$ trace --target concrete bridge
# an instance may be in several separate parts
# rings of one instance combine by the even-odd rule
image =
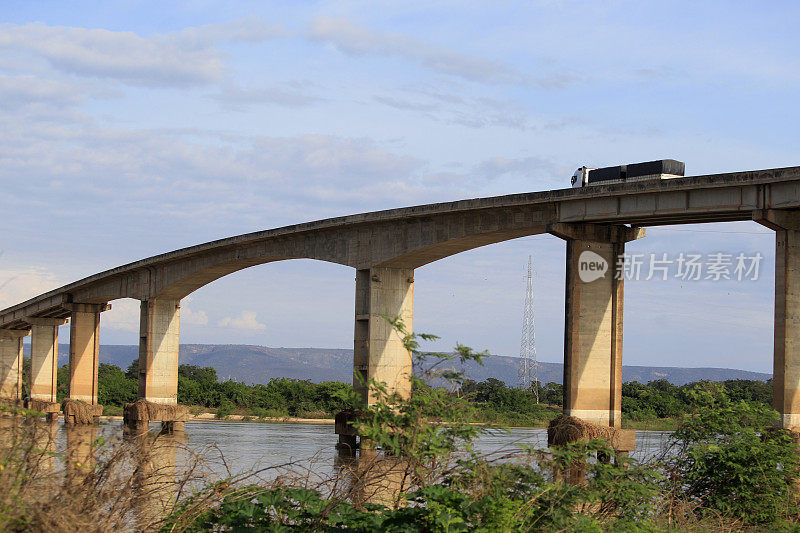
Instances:
[[[481,246],[530,235],[550,233],[567,241],[566,275],[564,412],[591,422],[620,427],[623,306],[623,282],[611,273],[589,284],[579,281],[576,264],[581,251],[592,250],[613,266],[628,241],[644,236],[644,226],[750,220],[776,230],[775,350],[774,355],[775,408],[782,414],[786,428],[800,425],[800,167],[792,167],[529,193],[433,204],[340,217],[237,236],[169,252],[96,274],[0,311],[0,397],[19,400],[21,392],[22,337],[32,335],[31,399],[49,405],[56,401],[57,327],[70,320],[70,398],[96,405],[100,315],[115,298],[134,298],[141,301],[139,397],[156,406],[176,406],[180,310],[180,300],[215,279],[251,266],[285,259],[308,258],[346,265],[355,269],[354,370],[365,377],[387,382],[389,389],[408,395],[411,360],[400,339],[381,315],[400,317],[410,329],[413,321],[414,270],[434,261]],[[131,425],[142,419],[173,421],[179,409],[150,409],[149,414],[126,413]],[[366,402],[370,395],[355,381]]]

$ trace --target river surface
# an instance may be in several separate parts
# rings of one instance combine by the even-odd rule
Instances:
[[[307,469],[320,477],[333,473],[337,460],[336,437],[333,425],[321,424],[239,422],[213,421],[209,422],[187,422],[184,435],[177,434],[174,438],[182,451],[176,458],[178,465],[188,463],[192,457],[205,456],[205,467],[219,476],[237,475],[277,465],[293,464],[292,470]],[[498,455],[516,450],[522,445],[543,449],[547,447],[546,429],[515,428],[508,430],[491,430],[477,438],[475,448],[481,453]],[[650,460],[665,449],[669,438],[669,432],[637,431],[636,450],[630,455],[640,461]],[[85,442],[102,436],[105,442],[96,452],[112,448],[114,443],[122,440],[122,426],[120,422],[109,422],[97,428],[83,429]],[[67,451],[67,441],[75,430],[60,425],[56,431],[55,439],[56,451]],[[151,423],[151,436],[156,435],[158,426]],[[274,477],[278,471],[268,470],[264,477]]]

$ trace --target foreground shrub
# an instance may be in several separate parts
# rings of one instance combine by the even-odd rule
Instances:
[[[687,417],[673,436],[672,450],[675,455],[667,462],[673,484],[671,488],[673,493],[696,503],[698,511],[720,513],[748,524],[772,522],[780,518],[797,517],[798,505],[795,487],[800,476],[800,451],[788,432],[775,428],[779,420],[778,413],[762,405],[741,401],[732,403],[723,389],[711,386],[708,390],[695,390],[695,400],[700,407],[695,414]]]
[[[223,419],[229,416],[234,413],[235,407],[233,403],[228,400],[223,400],[219,406],[216,410],[215,417],[219,419]]]
[[[195,476],[196,462],[189,459],[179,475],[162,457],[175,456],[177,443],[172,437],[150,434],[110,445],[104,441],[97,426],[82,426],[68,429],[66,453],[60,453],[54,443],[59,425],[41,421],[42,414],[27,410],[13,409],[0,405],[0,532],[89,532],[151,531],[158,530],[188,486],[203,476]]]
[[[213,485],[190,500],[170,519],[172,531],[268,530],[449,532],[454,531],[553,531],[650,522],[659,488],[659,473],[622,457],[616,458],[606,442],[598,441],[570,445],[548,452],[532,449],[517,449],[503,455],[479,455],[472,446],[474,438],[488,429],[469,424],[470,404],[450,392],[459,386],[463,377],[444,364],[453,359],[481,362],[483,355],[459,344],[454,355],[419,352],[417,338],[429,339],[433,336],[407,334],[399,321],[393,322],[419,367],[425,367],[427,375],[412,376],[412,395],[407,400],[389,392],[384,384],[371,382],[367,385],[378,402],[362,409],[355,425],[363,441],[380,449],[375,456],[362,449],[362,457],[322,487],[311,487],[305,479],[282,480],[283,487],[250,486],[222,491]],[[587,481],[571,484],[553,472],[577,472]],[[350,405],[357,406],[361,399],[350,392],[344,397]],[[426,382],[447,382],[452,388],[427,386]],[[594,460],[598,454],[611,459],[607,462]]]
[[[750,526],[771,530],[796,528],[798,507],[794,491],[800,471],[797,448],[787,433],[770,427],[778,415],[764,406],[731,401],[724,391],[708,385],[690,391],[697,413],[687,417],[672,438],[670,454],[660,462],[644,465],[613,452],[605,441],[578,442],[546,450],[523,447],[481,455],[472,444],[477,435],[493,430],[469,424],[474,407],[458,394],[464,376],[446,367],[448,361],[481,361],[484,355],[458,345],[454,355],[421,353],[416,340],[434,337],[405,334],[402,322],[393,322],[418,365],[428,374],[412,377],[412,395],[406,399],[390,393],[384,383],[366,383],[378,402],[366,407],[349,386],[328,391],[330,404],[347,406],[359,415],[354,423],[363,440],[359,457],[337,456],[334,475],[317,475],[304,463],[285,463],[234,477],[207,479],[189,484],[186,471],[176,477],[174,448],[165,455],[150,445],[163,437],[151,435],[107,448],[102,458],[87,449],[101,446],[89,427],[80,429],[90,436],[62,457],[53,451],[52,434],[26,433],[28,426],[16,419],[3,437],[0,453],[0,531],[117,531],[121,530],[204,531],[370,531],[439,532],[735,530]],[[280,387],[302,399],[305,389],[289,382],[276,382],[272,388]],[[218,417],[242,404],[225,399],[219,402]],[[264,415],[258,406],[250,406],[249,415]],[[499,387],[491,388],[500,399],[508,397]],[[270,469],[268,479],[258,475]]]

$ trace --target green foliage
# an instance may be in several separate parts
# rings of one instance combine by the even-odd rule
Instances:
[[[470,443],[483,430],[465,423],[473,407],[454,391],[459,389],[475,402],[514,408],[534,409],[524,391],[515,393],[496,380],[481,384],[465,383],[462,375],[451,370],[436,371],[438,364],[454,359],[481,361],[483,355],[458,345],[456,355],[420,353],[417,341],[432,336],[406,334],[401,321],[391,321],[416,361],[435,358],[438,362],[424,366],[434,373],[428,383],[448,383],[450,388],[429,386],[424,378],[415,376],[409,399],[389,391],[385,384],[372,381],[364,384],[377,402],[367,405],[351,390],[338,391],[343,402],[361,407],[355,425],[363,443],[371,443],[380,448],[375,460],[401,466],[400,480],[389,506],[370,504],[332,494],[329,498],[302,485],[250,486],[222,491],[216,484],[195,496],[203,505],[198,513],[190,500],[169,521],[170,530],[356,531],[448,532],[471,531],[632,531],[682,530],[673,508],[697,508],[700,521],[691,523],[697,531],[706,529],[705,512],[724,517],[736,524],[766,524],[788,530],[796,525],[797,508],[793,493],[800,469],[798,449],[783,430],[764,430],[774,422],[776,414],[760,402],[765,398],[759,388],[738,383],[735,402],[721,388],[705,383],[679,388],[662,381],[628,387],[629,399],[652,398],[651,412],[679,414],[686,404],[696,408],[674,435],[674,454],[665,464],[642,465],[624,456],[616,456],[606,441],[595,440],[564,445],[544,451],[525,449],[513,456],[513,461],[496,462],[475,452]],[[360,472],[357,483],[366,483],[369,470]],[[389,478],[385,470],[377,469],[377,478]],[[217,504],[206,504],[216,497]]]
[[[223,419],[230,415],[234,412],[235,408],[234,404],[230,400],[224,399],[220,404],[216,411],[215,417],[219,419]]]
[[[746,523],[769,523],[781,517],[796,515],[798,508],[793,488],[800,477],[800,451],[788,432],[773,428],[778,420],[778,414],[765,406],[744,401],[732,401],[723,388],[709,384],[705,389],[699,388],[692,391],[692,400],[698,407],[695,413],[687,417],[673,436],[674,457],[668,462],[675,484],[672,489],[699,503],[701,511],[710,510],[739,519]]]
[[[69,388],[70,370],[68,362],[57,369],[57,401],[60,403],[69,395]]]
[[[220,381],[214,368],[180,364],[178,375],[178,404],[217,408],[226,400],[238,408],[245,410],[260,418],[267,416],[332,416],[349,407],[353,394],[352,385],[338,382],[313,383],[303,380],[274,378],[265,384],[250,385],[232,380]],[[482,382],[475,382],[440,366],[461,357],[458,346],[455,354],[424,354],[417,350],[417,368],[428,368],[423,359],[434,360],[436,367],[415,376],[413,388],[440,395],[459,396],[471,406],[458,415],[474,422],[527,426],[543,426],[560,413],[563,396],[563,386],[555,383],[537,384],[540,401],[537,405],[535,390],[510,387],[500,380],[490,378]],[[628,421],[678,420],[698,407],[695,392],[712,386],[709,382],[698,382],[676,387],[665,380],[658,380],[645,384],[629,382],[622,384],[622,411]],[[137,359],[123,372],[114,365],[101,364],[99,374],[99,402],[104,405],[119,407],[136,399],[139,372]],[[722,383],[731,401],[745,401],[752,405],[768,406],[771,402],[772,383],[747,380],[731,380]],[[68,395],[69,365],[58,368],[57,394],[60,402]],[[450,389],[431,387],[428,383],[452,383]],[[446,412],[437,411],[435,406],[430,414],[438,418],[445,418]],[[412,336],[413,343],[425,336]]]
[[[558,406],[562,399],[562,386],[554,383],[549,383],[546,387],[536,384],[539,389],[540,403],[537,403],[535,390],[508,387],[503,381],[494,378],[490,378],[482,382],[476,382],[466,379],[460,389],[460,393],[471,403],[475,410],[474,419],[485,422],[515,425],[543,425],[560,413],[560,409],[545,404],[545,400],[553,400],[557,390]]]
[[[637,516],[644,500],[651,495],[650,484],[638,484],[634,494],[619,498],[621,490],[597,498],[605,486],[605,481],[584,487],[549,483],[530,466],[504,465],[482,469],[480,491],[464,490],[461,486],[448,484],[429,485],[406,496],[407,504],[393,508],[372,504],[357,506],[346,501],[325,499],[316,491],[304,488],[265,488],[252,485],[228,492],[220,504],[199,515],[184,531],[234,531],[249,530],[272,531],[345,531],[362,532],[383,531],[406,532],[436,532],[557,531],[567,529],[579,531],[603,531],[602,524],[617,524],[623,526]],[[604,510],[593,516],[581,512],[582,506],[590,505]],[[608,468],[624,476],[624,469],[608,465]],[[165,529],[172,528],[179,517],[179,512]],[[626,487],[639,482],[632,480]]]
[[[192,513],[191,501],[168,522],[173,529],[183,516],[195,514],[185,531],[255,530],[269,531],[379,531],[430,532],[558,531],[563,530],[602,531],[606,525],[649,524],[660,479],[657,473],[623,457],[608,463],[589,460],[599,453],[613,458],[614,452],[602,441],[574,444],[552,451],[552,456],[529,449],[518,455],[516,463],[494,463],[478,455],[471,447],[472,440],[484,430],[465,422],[471,406],[444,387],[429,387],[421,377],[414,376],[409,399],[389,391],[384,383],[365,383],[376,402],[366,407],[353,391],[342,396],[345,401],[362,407],[354,424],[363,441],[377,445],[386,464],[402,467],[392,473],[400,475],[391,507],[336,498],[326,499],[317,491],[298,487],[258,487],[253,485],[227,492],[217,506],[205,507],[200,514]],[[432,336],[406,334],[401,321],[392,321],[416,361],[437,357],[438,362],[427,366],[434,380],[459,385],[464,377],[449,369],[436,372],[437,364],[456,358],[481,362],[483,355],[459,344],[455,355],[420,353],[417,338],[429,339]],[[545,472],[587,470],[587,482],[580,485],[548,480]],[[378,468],[377,478],[398,477]],[[362,472],[359,477],[363,483],[370,475]],[[497,383],[488,384],[496,390],[503,390]],[[213,496],[218,487],[209,487],[208,492]]]
[[[136,400],[138,389],[138,383],[127,378],[125,373],[117,366],[102,363],[99,365],[98,378],[98,400],[101,405],[108,406],[119,406]]]
[[[402,338],[405,347],[411,354],[416,368],[426,368],[424,375],[410,375],[412,393],[408,399],[388,389],[386,384],[370,380],[366,385],[374,401],[370,406],[364,406],[363,401],[353,389],[342,397],[346,404],[362,407],[358,419],[353,424],[361,438],[371,441],[387,453],[407,460],[411,475],[417,484],[423,487],[437,476],[437,470],[443,462],[448,462],[455,452],[472,453],[470,442],[485,429],[469,423],[471,409],[469,403],[443,387],[429,387],[426,382],[444,382],[451,385],[450,390],[462,385],[464,380],[462,374],[444,366],[444,363],[457,359],[462,365],[469,360],[481,364],[486,353],[478,353],[460,344],[456,346],[455,354],[427,353],[420,351],[418,339],[429,340],[438,338],[432,335],[408,333],[401,319],[387,319]],[[429,359],[435,359],[433,364],[425,363]]]
[[[626,382],[622,384],[622,412],[628,419],[640,421],[651,420],[658,418],[679,418],[699,408],[696,392],[715,385],[707,381],[695,382],[680,386],[673,385],[666,380],[661,379],[644,384],[637,382]],[[772,399],[772,387],[771,380],[767,382],[752,380],[729,380],[719,383],[726,391],[731,401],[745,401],[755,405],[770,407]]]
[[[131,380],[138,381],[139,377],[139,359],[137,358],[133,360],[125,371],[126,378]]]

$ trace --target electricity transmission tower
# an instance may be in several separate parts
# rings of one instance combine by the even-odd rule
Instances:
[[[532,258],[529,256],[526,279],[526,294],[522,325],[522,332],[520,354],[520,360],[518,372],[518,381],[521,388],[526,389],[535,384],[534,389],[537,403],[539,402],[538,383],[538,365],[535,342],[535,333],[533,303],[532,270]]]

